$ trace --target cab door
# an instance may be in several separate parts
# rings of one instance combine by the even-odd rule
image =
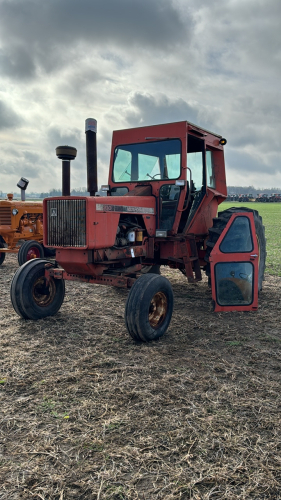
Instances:
[[[256,310],[258,307],[258,279],[259,251],[255,228],[254,217],[252,212],[241,212],[233,214],[215,245],[210,255],[210,263],[212,290],[212,296],[214,307],[214,311],[245,311]]]

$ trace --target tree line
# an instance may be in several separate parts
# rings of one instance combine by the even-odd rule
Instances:
[[[240,194],[244,195],[247,194],[252,194],[254,198],[256,198],[258,194],[266,194],[271,195],[277,193],[281,193],[281,189],[279,188],[256,188],[253,186],[227,186],[227,193],[228,195],[235,194],[239,195]]]
[[[38,194],[38,198],[43,198],[41,199],[48,197],[62,196],[62,190],[58,189],[52,189],[47,192],[37,193]],[[71,191],[71,195],[74,196],[87,196],[90,194],[89,193],[84,186],[80,188],[72,189]],[[31,193],[32,195],[36,193]]]
[[[256,188],[253,186],[227,186],[227,195],[237,194],[237,195],[241,194],[243,195],[248,194],[252,194],[254,198],[259,194],[264,193],[270,195],[277,193],[281,193],[281,188]],[[52,188],[47,192],[27,192],[27,196],[30,197],[42,199],[49,197],[61,196],[63,192],[59,189]],[[76,188],[71,190],[71,196],[88,196],[89,192],[87,191],[86,187]],[[0,191],[0,198],[6,197],[7,193]],[[20,196],[19,192],[14,192],[14,196],[18,197]]]

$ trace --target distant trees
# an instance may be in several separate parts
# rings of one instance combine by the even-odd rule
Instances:
[[[39,194],[38,193],[38,197],[44,199],[42,198],[50,197],[61,196],[62,195],[62,191],[58,189],[54,189],[54,188],[50,190],[48,191],[50,192],[43,192]],[[80,188],[72,189],[71,191],[71,195],[74,196],[85,196],[89,195],[85,187],[78,187]]]
[[[89,193],[86,189],[85,187],[81,187],[81,188],[74,189],[71,191],[71,195],[76,196],[88,196],[89,194]]]
[[[253,186],[227,186],[227,191],[228,195],[235,194],[247,194],[251,193],[254,197],[261,193],[265,193],[269,195],[276,193],[281,193],[281,189],[279,188],[256,188]]]
[[[62,191],[59,189],[51,189],[49,192],[49,196],[53,197],[56,196],[60,196],[62,195]]]

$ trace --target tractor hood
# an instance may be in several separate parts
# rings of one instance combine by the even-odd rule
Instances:
[[[44,223],[44,245],[52,247],[96,249],[108,248],[114,245],[121,213],[122,214],[129,215],[137,215],[142,217],[144,222],[145,227],[149,236],[153,236],[155,232],[156,202],[154,196],[131,196],[125,197],[114,196],[110,197],[66,197],[46,198],[43,203]]]

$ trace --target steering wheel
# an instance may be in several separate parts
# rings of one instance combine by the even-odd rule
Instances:
[[[161,173],[156,173],[155,175],[150,178],[155,179],[156,176],[160,175],[161,177]],[[169,180],[169,177],[164,175],[162,179],[161,180],[165,179],[163,180]]]

